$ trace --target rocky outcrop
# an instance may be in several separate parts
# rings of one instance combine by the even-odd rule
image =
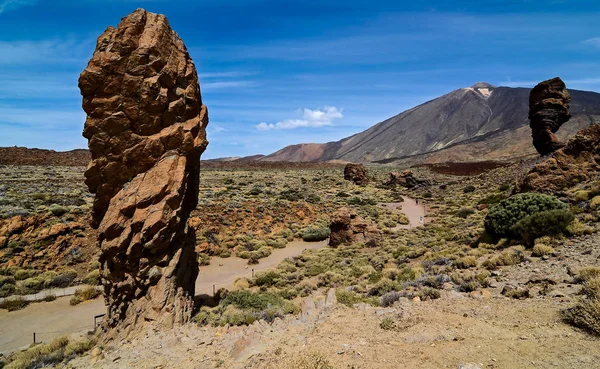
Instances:
[[[537,151],[542,155],[546,155],[555,151],[564,146],[554,134],[558,131],[561,126],[568,121],[571,117],[569,110],[571,98],[565,84],[560,78],[557,77],[540,83],[531,90],[529,98],[529,114],[530,126],[532,130],[533,144]]]
[[[143,321],[157,321],[166,327],[190,321],[193,307],[194,286],[198,271],[194,231],[187,223],[190,212],[197,206],[201,154],[207,146],[205,128],[208,123],[208,112],[202,102],[196,69],[183,42],[171,28],[165,16],[139,9],[123,19],[117,28],[109,27],[99,38],[92,58],[80,77],[79,84],[87,117],[83,134],[88,140],[92,158],[85,175],[87,185],[95,197],[92,215],[94,227],[98,227],[98,239],[101,250],[101,280],[108,309],[106,327],[132,327]]]
[[[576,185],[577,184],[597,177],[600,172],[600,125],[593,125],[581,131],[567,143],[565,147],[557,151],[549,158],[533,167],[527,175],[516,185],[515,192],[539,192],[560,195],[563,191]]]
[[[337,210],[332,217],[330,225],[330,229],[331,233],[329,242],[329,246],[336,247],[342,244],[363,243],[373,246],[377,245],[381,240],[382,236],[380,231],[374,226],[369,224],[352,210],[344,207]]]
[[[345,166],[344,173],[344,179],[350,181],[358,185],[367,184],[369,181],[366,170],[363,164],[354,164],[350,163]]]
[[[409,189],[411,189],[422,186],[429,186],[431,182],[424,180],[420,180],[416,178],[411,170],[405,170],[400,173],[395,172],[391,172],[387,181],[383,183],[385,186],[389,186],[391,187],[399,185]]]

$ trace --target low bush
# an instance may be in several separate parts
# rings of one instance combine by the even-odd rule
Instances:
[[[379,304],[378,300],[374,298],[368,298],[358,294],[354,292],[343,289],[336,289],[336,298],[338,302],[349,307],[353,307],[355,304],[362,303],[366,303],[375,306]]]
[[[56,216],[61,216],[69,212],[69,208],[55,204],[49,208],[49,209],[52,214]]]
[[[15,278],[11,276],[0,276],[0,297],[6,297],[13,294],[15,292],[16,288],[15,284],[16,284]]]
[[[532,252],[532,256],[539,257],[541,257],[546,255],[550,255],[556,252],[555,251],[551,246],[549,246],[539,243],[534,245]]]
[[[283,299],[280,295],[271,293],[256,293],[245,290],[228,292],[216,308],[203,307],[193,320],[201,324],[211,324],[217,326],[222,326],[227,324],[234,325],[240,325],[251,324],[255,321],[260,319],[271,322],[277,317],[282,317],[288,314],[297,313],[300,309],[290,301]]]
[[[7,363],[4,369],[27,369],[53,367],[65,360],[84,353],[90,350],[96,343],[96,338],[87,336],[79,340],[71,340],[67,337],[63,337],[54,339],[48,343],[35,345],[25,350],[10,355],[7,359]]]
[[[70,305],[76,305],[84,301],[90,300],[94,299],[100,295],[100,292],[94,287],[89,286],[81,289],[77,289],[74,296],[70,299]]]
[[[585,330],[594,335],[600,336],[600,299],[595,298],[580,301],[572,308],[567,309],[562,312],[562,318],[568,323],[574,326]]]
[[[86,276],[83,280],[84,283],[91,285],[98,285],[100,281],[100,272],[97,268],[96,270],[93,270],[89,273]]]
[[[461,269],[466,269],[474,267],[478,266],[477,265],[477,260],[478,259],[473,256],[466,256],[462,258],[460,258],[455,260],[453,264],[456,268]]]
[[[493,257],[485,261],[482,265],[490,270],[499,266],[506,266],[519,264],[525,260],[525,256],[521,247],[521,248],[516,247],[502,251],[500,254]]]
[[[268,272],[261,273],[257,275],[253,282],[255,286],[268,286],[266,287],[274,286],[277,282],[279,278],[281,278],[280,274],[274,271],[266,271]]]
[[[302,239],[306,242],[316,242],[326,240],[330,235],[330,229],[328,228],[322,227],[324,228],[309,228],[305,229],[302,233]]]
[[[469,216],[475,213],[475,210],[472,208],[462,208],[456,212],[456,216],[461,218],[465,219]]]
[[[3,300],[0,304],[0,309],[4,309],[9,311],[14,311],[22,309],[26,307],[30,302],[21,297],[15,297],[17,298],[12,298]]]
[[[391,330],[395,329],[396,325],[394,319],[393,319],[390,317],[384,317],[380,323],[380,328],[386,330]]]
[[[463,188],[463,193],[471,193],[475,191],[476,189],[476,187],[472,185],[469,185]]]
[[[497,204],[503,200],[507,198],[507,196],[503,194],[492,194],[478,201],[478,205],[493,205]]]
[[[540,212],[527,216],[519,221],[511,227],[510,232],[514,234],[518,234],[523,241],[528,245],[533,245],[534,239],[544,236],[557,236],[566,233],[567,226],[574,220],[574,216],[568,209],[558,209],[554,210],[549,210]]]
[[[34,278],[28,278],[21,282],[18,287],[18,293],[22,295],[34,294],[40,291],[44,288],[44,280],[40,278],[36,277]]]
[[[315,352],[308,352],[300,354],[286,361],[282,367],[288,369],[336,369],[329,361],[326,357],[319,353]]]
[[[519,234],[515,234],[515,230],[511,228],[520,221],[525,218],[541,212],[553,210],[566,210],[568,206],[552,196],[538,193],[523,193],[511,197],[502,201],[496,205],[491,207],[484,221],[485,229],[491,234],[497,237],[519,237]]]

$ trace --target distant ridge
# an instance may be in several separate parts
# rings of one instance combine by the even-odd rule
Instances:
[[[415,107],[377,124],[362,132],[339,141],[321,144],[309,143],[290,145],[261,159],[265,161],[306,161],[310,162],[329,161],[392,163],[401,161],[415,163],[463,161],[509,160],[536,154],[531,142],[528,116],[528,100],[530,89],[526,88],[497,87],[485,82],[479,82],[472,86],[459,89]],[[573,118],[560,129],[558,136],[563,139],[592,124],[600,123],[600,93],[570,90],[572,96],[571,109]]]
[[[12,147],[0,147],[0,165],[34,165],[71,166],[87,166],[91,158],[90,152],[86,149],[79,149],[63,152],[58,152],[53,150],[19,147],[16,146]]]

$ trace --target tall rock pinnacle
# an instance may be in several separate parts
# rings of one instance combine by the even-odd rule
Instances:
[[[187,224],[189,214],[197,206],[201,155],[207,145],[205,129],[208,123],[208,112],[202,101],[196,69],[183,42],[171,28],[165,16],[139,9],[123,19],[117,28],[109,27],[99,38],[92,58],[80,77],[79,86],[83,99],[83,108],[87,115],[83,136],[88,139],[92,160],[85,174],[87,187],[95,194],[92,224],[99,229],[98,243],[101,249],[101,280],[108,309],[106,328],[130,327],[145,321],[156,321],[167,326],[184,323],[190,320],[193,308],[194,286],[198,271],[194,231]]]
[[[569,105],[571,100],[571,96],[567,90],[565,84],[560,78],[557,77],[540,83],[532,89],[529,99],[529,112],[530,126],[532,130],[533,144],[538,152],[542,155],[545,155],[553,152],[564,146],[554,134],[566,122],[570,119]]]

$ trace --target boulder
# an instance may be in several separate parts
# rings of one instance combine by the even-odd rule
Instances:
[[[565,190],[596,177],[600,174],[600,125],[592,125],[576,134],[565,146],[557,151],[550,157],[534,166],[523,178],[519,180],[514,190],[515,193],[528,192],[541,192],[560,196]]]
[[[205,130],[208,123],[208,111],[202,102],[196,69],[183,42],[171,28],[165,16],[139,9],[123,19],[117,28],[109,27],[99,38],[92,58],[79,78],[84,110],[87,114],[83,135],[88,141],[92,159],[85,173],[85,183],[95,196],[92,214],[92,225],[98,229],[98,240],[100,249],[101,277],[107,309],[104,329],[128,329],[147,321],[155,321],[167,327],[188,322],[192,316],[195,281],[198,273],[194,231],[187,223],[190,213],[197,205],[201,154],[207,146]]]
[[[363,164],[354,164],[350,163],[345,166],[344,173],[344,179],[350,181],[358,185],[367,184],[369,181],[366,170]]]
[[[411,189],[422,186],[428,186],[430,185],[429,181],[425,180],[420,180],[416,178],[411,170],[405,170],[399,173],[395,172],[391,172],[387,181],[383,183],[386,186],[395,186],[399,185],[406,188]]]
[[[567,90],[565,84],[560,78],[557,77],[540,83],[531,90],[529,100],[529,112],[530,126],[532,130],[533,144],[538,152],[542,155],[546,155],[555,151],[564,146],[554,134],[566,122],[570,119],[569,105],[571,100],[571,96]]]
[[[329,246],[336,247],[342,244],[362,243],[376,245],[381,241],[382,235],[380,231],[374,226],[369,224],[352,210],[348,208],[344,207],[337,210],[332,217],[330,225],[330,229],[331,233],[329,241]]]

